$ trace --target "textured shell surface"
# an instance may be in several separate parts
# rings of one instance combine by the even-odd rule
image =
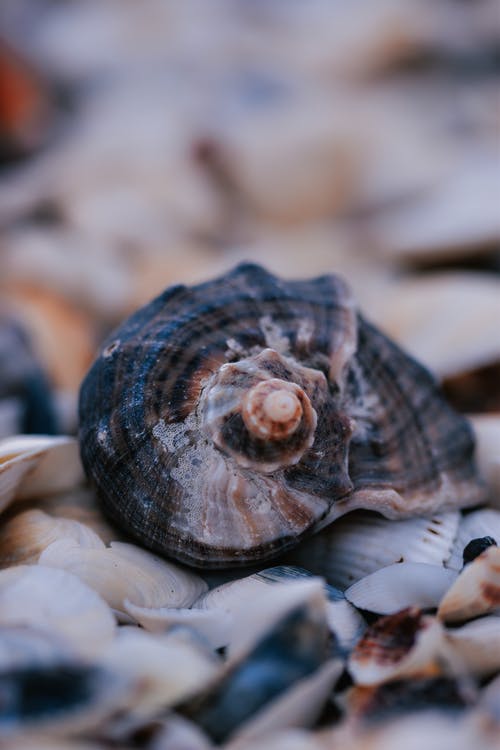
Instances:
[[[339,516],[357,508],[367,508],[394,519],[480,503],[485,490],[474,471],[472,433],[467,421],[447,406],[432,376],[360,315],[347,284],[334,274],[303,281],[281,280],[255,264],[242,264],[226,275],[193,287],[173,286],[129,318],[109,337],[82,384],[80,399],[80,441],[83,464],[109,516],[149,548],[189,564],[215,567],[240,565],[275,557]]]

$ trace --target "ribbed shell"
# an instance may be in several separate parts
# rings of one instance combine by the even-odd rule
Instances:
[[[80,401],[80,432],[82,459],[109,516],[150,548],[193,565],[230,566],[271,558],[335,518],[359,506],[379,511],[389,517],[402,517],[480,502],[485,497],[472,463],[473,440],[469,425],[444,402],[430,374],[357,314],[349,288],[332,274],[307,281],[282,281],[256,265],[244,264],[221,278],[193,287],[173,286],[127,320],[109,338],[82,385]],[[281,442],[249,439],[239,409],[237,396],[252,373],[299,385],[307,423]],[[234,386],[218,373],[227,363],[237,363]],[[217,405],[216,443],[213,412]],[[223,383],[230,390],[213,393]]]

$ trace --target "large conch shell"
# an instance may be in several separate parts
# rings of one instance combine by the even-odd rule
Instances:
[[[221,278],[191,288],[173,286],[128,319],[108,339],[82,385],[80,403],[80,437],[83,463],[109,516],[151,549],[194,565],[229,566],[270,559],[349,510],[367,508],[394,519],[477,503],[484,499],[484,489],[476,476],[472,459],[473,439],[469,424],[445,403],[431,375],[358,314],[350,290],[338,276],[330,275],[306,281],[282,281],[256,265],[244,264]]]

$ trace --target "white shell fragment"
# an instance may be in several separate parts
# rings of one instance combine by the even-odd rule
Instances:
[[[443,628],[437,619],[423,615],[417,608],[410,608],[380,619],[368,629],[351,654],[348,661],[348,669],[355,682],[360,685],[371,685],[402,678],[432,676],[439,672],[437,663],[444,636]]]
[[[437,615],[446,622],[459,622],[500,609],[500,546],[490,546],[463,569],[440,603]]]
[[[347,589],[345,593],[347,599],[359,608],[380,614],[392,614],[411,605],[423,609],[434,608],[438,606],[443,596],[456,578],[456,573],[443,567],[421,563],[411,563],[407,562],[394,564],[380,569],[360,580]]]
[[[339,519],[291,553],[290,557],[295,562],[324,577],[333,585],[343,589],[380,568],[396,563],[409,562],[442,565],[450,555],[460,516],[458,512],[453,511],[434,515],[429,518],[413,518],[395,521],[377,515],[364,512],[351,513]]]
[[[500,509],[500,416],[496,414],[483,414],[479,415],[471,415],[471,419],[476,437],[476,456],[478,464],[478,468],[491,489],[491,504]]]
[[[39,560],[41,564],[65,569],[76,575],[103,597],[113,609],[119,613],[127,613],[126,600],[129,604],[153,609],[161,607],[183,608],[191,605],[201,593],[207,590],[207,585],[199,576],[177,565],[165,561],[149,552],[131,544],[112,541],[109,548],[91,549],[78,546],[70,540],[60,540],[49,545],[41,555]]]
[[[53,517],[41,510],[33,509],[18,514],[0,527],[0,566],[5,567],[16,564],[36,563],[44,549],[57,540],[70,540],[78,546],[86,548],[104,549],[105,545],[98,535],[89,527],[77,521],[63,518]]]
[[[464,515],[461,519],[456,537],[453,546],[452,553],[449,559],[446,563],[446,567],[459,571],[463,569],[463,553],[464,549],[471,540],[483,538],[488,536],[494,538],[500,544],[500,510],[496,510],[492,508],[484,508]]]
[[[190,633],[182,629],[165,635],[152,634],[132,626],[120,627],[116,637],[103,654],[101,665],[135,684],[134,702],[129,708],[134,713],[145,716],[152,716],[160,710],[174,705],[204,690],[214,679],[221,669],[221,663],[215,655],[193,639]]]
[[[35,666],[48,665],[70,660],[74,652],[67,641],[62,641],[60,635],[51,632],[43,627],[18,625],[1,625],[0,630],[0,672],[12,669],[31,668]]]
[[[38,565],[20,565],[0,571],[0,625],[32,626],[46,628],[57,635],[71,646],[77,654],[90,659],[101,653],[108,647],[114,636],[115,630],[115,621],[109,607],[98,594],[69,572]]]
[[[153,633],[162,633],[176,626],[183,626],[192,629],[209,644],[212,649],[216,649],[226,646],[231,641],[232,625],[233,621],[230,614],[220,609],[208,610],[192,608],[178,608],[164,607],[154,608],[136,605],[125,598],[124,603],[125,612],[131,617],[133,621],[139,624],[146,630]]]
[[[23,435],[8,438],[0,442],[0,512],[15,499],[26,499],[64,490],[83,482],[84,475],[79,456],[78,440],[70,437],[28,436]]]

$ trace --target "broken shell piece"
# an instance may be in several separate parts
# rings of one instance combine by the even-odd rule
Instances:
[[[455,580],[457,576],[456,572],[442,567],[420,563],[398,563],[380,569],[360,580],[347,589],[345,593],[347,599],[359,608],[380,614],[393,614],[407,607],[413,606],[423,609],[437,608],[443,596]]]
[[[81,523],[67,519],[53,517],[42,511],[33,509],[20,513],[12,518],[0,528],[0,568],[18,564],[36,563],[44,549],[58,539],[64,540],[69,539],[78,546],[89,548],[105,548],[104,542],[88,527]]]
[[[36,501],[36,507],[42,509],[49,514],[81,522],[90,528],[107,544],[115,540],[126,540],[118,529],[110,524],[104,517],[98,505],[97,499],[92,489],[84,484],[59,493],[44,496],[42,500]],[[29,505],[33,507],[34,503],[30,501]]]
[[[500,509],[500,415],[482,415],[474,415],[470,417],[476,437],[476,457],[479,469],[491,489],[491,504]]]
[[[188,607],[208,588],[207,584],[197,575],[177,565],[168,562],[132,544],[112,541],[109,548],[85,548],[78,546],[70,539],[54,541],[41,554],[39,560],[40,564],[67,570],[75,575],[100,594],[115,612],[127,614],[126,600],[130,604],[153,609],[163,607],[179,608]]]
[[[79,456],[78,440],[70,437],[23,436],[10,437],[0,442],[0,512],[14,499],[26,499],[64,490],[83,482],[84,476]]]
[[[491,546],[464,568],[444,596],[439,606],[438,616],[446,622],[458,622],[492,612],[500,608],[500,546]]]
[[[70,735],[92,730],[115,712],[124,707],[131,694],[129,685],[117,675],[92,665],[73,662],[47,666],[27,667],[0,673],[0,690],[2,697],[0,708],[0,735],[29,732]]]
[[[84,657],[92,658],[106,649],[114,637],[115,629],[115,622],[109,607],[94,591],[73,575],[63,570],[58,570],[40,565],[20,565],[0,571],[0,624],[5,625],[35,626],[49,629],[73,647],[76,653]]]
[[[235,747],[239,742],[257,738],[264,744],[267,733],[286,728],[297,727],[311,727],[318,718],[331,692],[343,669],[342,660],[328,660],[313,675],[299,680],[282,695],[261,709],[256,716],[250,718],[239,726],[234,735]]]
[[[161,607],[163,608],[152,608],[138,606],[125,599],[124,604],[125,612],[131,617],[132,621],[138,623],[146,630],[153,633],[162,633],[176,626],[184,626],[193,630],[209,644],[212,649],[216,649],[226,646],[231,641],[232,623],[232,618],[228,613],[218,609],[211,610]]]
[[[288,558],[298,564],[303,565],[316,574],[324,576],[331,584],[343,590],[355,582],[381,568],[394,563],[410,562],[441,565],[449,558],[460,517],[458,512],[452,511],[427,518],[415,518],[393,521],[375,514],[359,511],[344,516],[292,551]]]
[[[261,711],[269,710],[271,702],[284,698],[287,692],[300,681],[315,674],[323,666],[327,654],[328,630],[323,608],[315,598],[303,599],[293,605],[290,595],[292,589],[306,584],[290,584],[277,587],[270,592],[275,599],[279,596],[288,596],[288,607],[279,609],[281,616],[265,629],[252,644],[248,637],[245,645],[250,648],[234,653],[219,684],[195,707],[189,708],[196,711],[196,720],[215,741],[223,741],[250,720],[258,720]],[[288,718],[291,712],[282,705],[283,715]],[[269,717],[262,725],[268,726]]]
[[[464,549],[472,540],[490,536],[498,542],[500,542],[500,511],[492,508],[484,508],[465,515],[461,518],[451,554],[449,560],[445,563],[447,567],[457,571],[462,570],[464,562],[463,557]]]
[[[380,307],[372,311],[378,324],[401,345],[441,377],[453,375],[500,359],[500,340],[491,321],[500,319],[500,280],[491,274],[465,273],[440,273],[398,281],[392,293],[388,290],[380,300]],[[431,328],[434,335],[429,336]]]
[[[139,716],[152,716],[160,710],[173,706],[197,694],[211,684],[221,670],[222,664],[214,654],[193,638],[187,630],[180,629],[164,635],[151,634],[132,626],[126,626],[118,629],[116,637],[103,654],[100,664],[108,670],[131,682],[136,686],[133,700],[128,710]]]
[[[493,674],[500,669],[500,617],[492,615],[479,618],[460,627],[446,630],[446,641],[451,647],[452,652],[456,654],[456,665],[457,673],[467,673],[482,677]]]
[[[355,647],[348,660],[348,669],[355,682],[362,685],[370,685],[404,677],[429,677],[439,673],[438,658],[440,648],[443,643],[444,634],[443,629],[438,620],[424,615],[418,608],[407,608],[395,614],[380,618],[365,633]]]

